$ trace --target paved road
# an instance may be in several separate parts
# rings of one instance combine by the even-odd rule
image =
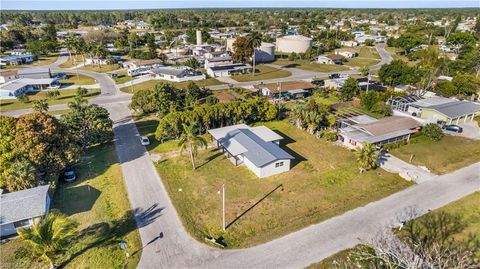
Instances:
[[[115,132],[117,151],[128,190],[129,197],[132,207],[136,209],[141,239],[145,246],[138,268],[300,268],[321,260],[341,250],[352,247],[362,241],[367,240],[381,228],[394,226],[399,223],[399,217],[410,208],[414,207],[422,214],[431,209],[436,209],[480,189],[480,162],[450,174],[437,177],[394,194],[386,198],[348,212],[344,214],[264,244],[248,249],[223,251],[203,245],[191,238],[185,231],[166,191],[152,163],[146,150],[139,142],[138,133],[125,104],[108,104],[108,108],[115,122]],[[161,232],[163,237],[159,238]]]
[[[402,177],[408,180],[412,180],[417,183],[422,183],[428,180],[430,180],[436,177],[436,175],[423,169],[419,167],[406,162],[394,156],[389,153],[383,152],[378,159],[377,164],[383,169],[389,172],[394,173],[398,173]]]
[[[375,47],[381,58],[381,61],[378,63],[374,65],[369,68],[371,70],[376,70],[380,69],[382,65],[390,63],[393,59],[392,55],[388,52],[385,50],[386,44],[384,43],[379,43],[381,44],[377,44]]]

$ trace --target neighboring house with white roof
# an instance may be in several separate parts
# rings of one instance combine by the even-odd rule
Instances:
[[[386,144],[409,140],[411,135],[419,131],[421,126],[421,123],[409,117],[394,116],[378,119],[365,115],[361,115],[340,120],[340,129],[339,138],[343,145],[349,148],[354,149],[363,147],[366,144],[373,144],[380,147]]]
[[[457,124],[472,121],[476,115],[480,115],[480,104],[478,103],[467,101],[460,101],[449,98],[437,96],[426,98],[419,97],[412,95],[407,96],[403,96],[389,99],[389,102],[394,110],[405,112],[413,116],[418,117],[428,122],[435,123],[439,121],[443,121],[447,124]]]
[[[218,57],[214,57],[205,59],[205,63],[204,66],[206,69],[210,67],[221,65],[233,64],[232,57],[230,56],[220,56]]]
[[[49,190],[49,185],[45,185],[14,192],[1,194],[0,205],[1,210],[0,213],[0,237],[12,235],[17,233],[17,229],[20,228],[30,227],[34,222],[49,211],[51,203],[51,198],[48,192]]]
[[[149,73],[153,75],[155,79],[160,79],[174,82],[193,81],[202,80],[206,78],[206,76],[200,72],[192,69],[188,67],[162,67],[158,68],[150,69]]]
[[[335,64],[333,60],[330,58],[324,55],[321,55],[317,56],[317,60],[316,58],[317,63],[324,64],[333,64],[331,65]]]
[[[208,130],[209,134],[213,137],[219,147],[235,165],[243,164],[259,177],[263,178],[289,171],[291,162],[295,158],[279,147],[282,137],[265,126],[250,127],[244,124],[230,126]]]
[[[33,79],[31,78],[22,78],[14,80],[5,83],[0,85],[0,98],[9,99],[16,98],[24,95],[28,92],[35,92],[40,90],[54,87],[56,88],[60,86],[56,78],[51,78]]]
[[[242,63],[234,63],[236,64],[216,65],[218,66],[208,67],[207,70],[207,74],[212,77],[222,77],[231,76],[232,74],[239,73],[247,73],[252,71],[252,69],[251,65]]]
[[[355,47],[359,45],[358,42],[357,42],[353,40],[348,40],[346,41],[341,41],[341,46],[350,47]]]
[[[347,48],[343,48],[345,49],[339,49],[335,50],[335,54],[338,55],[344,56],[346,58],[353,58],[357,56],[357,54],[356,50]]]
[[[2,56],[0,58],[0,65],[7,66],[15,66],[19,65],[28,64],[32,63],[34,60],[32,55],[30,54],[20,54],[22,55],[18,55]]]

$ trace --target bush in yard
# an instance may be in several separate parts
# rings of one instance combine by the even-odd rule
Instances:
[[[384,116],[389,116],[393,115],[393,111],[390,105],[389,105],[382,101],[378,101],[374,106],[372,109],[372,111],[380,114]]]
[[[444,134],[440,126],[434,123],[429,123],[423,128],[422,132],[424,136],[434,141],[439,141],[443,138]]]
[[[31,102],[30,101],[30,100],[28,96],[26,95],[22,95],[24,96],[21,96],[17,98],[20,102],[25,103]]]
[[[321,137],[326,140],[331,142],[335,142],[337,139],[337,134],[328,130],[324,130],[326,131],[323,131]]]

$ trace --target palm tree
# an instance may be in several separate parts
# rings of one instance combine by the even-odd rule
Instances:
[[[361,148],[357,149],[356,153],[357,159],[359,165],[359,169],[361,173],[370,169],[372,169],[376,167],[376,163],[378,158],[378,153],[376,149],[374,144],[366,144]]]
[[[16,159],[11,165],[10,171],[5,181],[5,185],[8,191],[12,192],[30,188],[34,187],[36,183],[37,178],[37,174],[36,170],[32,164],[27,160],[22,158],[20,159]]]
[[[253,57],[252,55],[253,63],[253,77],[255,74],[255,66],[256,62],[255,57],[255,49],[259,47],[261,44],[261,35],[257,32],[252,32],[249,36],[247,41],[250,48],[251,46],[253,50]]]
[[[39,221],[34,223],[31,227],[27,228],[19,229],[18,232],[20,239],[24,241],[32,247],[33,253],[35,256],[50,264],[50,268],[55,268],[55,262],[59,255],[63,253],[69,246],[71,241],[78,233],[77,228],[79,224],[67,218],[66,216],[55,211],[52,211],[42,217]]]
[[[196,169],[194,160],[194,156],[196,156],[199,147],[203,147],[206,148],[207,146],[207,141],[201,136],[197,134],[197,130],[195,124],[188,125],[184,124],[186,125],[183,125],[183,132],[180,137],[179,144],[179,150],[181,154],[182,154],[185,149],[188,148],[190,155],[191,160],[193,169],[194,170]]]

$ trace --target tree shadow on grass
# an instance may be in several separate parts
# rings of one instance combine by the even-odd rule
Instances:
[[[128,211],[119,219],[108,222],[102,222],[94,224],[82,230],[72,244],[73,247],[75,244],[84,245],[81,249],[70,254],[57,268],[63,268],[69,263],[89,250],[98,247],[106,247],[113,244],[118,244],[127,235],[139,227],[144,227],[150,224],[157,218],[161,216],[161,212],[164,208],[155,204],[146,209],[138,208]]]
[[[301,65],[294,63],[291,64],[287,64],[282,66],[284,68],[295,68]]]
[[[212,155],[208,156],[210,157],[205,158],[205,161],[203,163],[196,167],[198,169],[202,167],[218,157],[223,155],[223,154],[220,150],[215,148],[210,151],[211,152],[218,151]]]

